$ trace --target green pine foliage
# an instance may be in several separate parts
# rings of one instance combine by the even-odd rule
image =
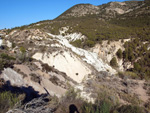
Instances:
[[[118,65],[116,58],[117,57],[113,57],[110,62],[110,65],[113,67],[117,67]]]
[[[130,41],[125,43],[124,45],[125,49],[125,51],[123,51],[123,57],[124,61],[130,61],[134,66],[132,70],[133,72],[137,73],[138,76],[142,78],[149,79],[150,79],[150,50],[146,49],[148,48],[148,45],[150,45],[150,38],[148,41],[146,38],[145,42],[147,43],[143,43],[143,41],[144,39],[137,38],[139,39],[134,39]]]
[[[73,46],[78,47],[82,48],[80,47],[82,47],[82,42],[79,38],[79,40],[77,40],[70,42]]]
[[[145,113],[143,109],[141,107],[137,106],[128,105],[124,105],[122,106],[118,109],[118,112],[121,113]]]
[[[14,94],[8,91],[4,91],[6,92],[0,92],[0,113],[2,113],[6,112],[11,108],[14,106],[15,106],[15,104],[19,101],[18,97]]]
[[[118,51],[116,53],[117,57],[120,59],[123,57],[122,52],[121,48],[120,50],[119,48]]]

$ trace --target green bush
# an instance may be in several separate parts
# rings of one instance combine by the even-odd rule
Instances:
[[[118,50],[116,53],[117,57],[120,59],[121,59],[123,55],[122,56],[122,51],[123,50],[119,49]]]
[[[139,76],[135,73],[130,71],[127,71],[123,72],[118,72],[118,74],[120,78],[129,77],[133,79],[139,78]]]
[[[67,99],[71,100],[75,100],[77,98],[78,94],[77,90],[76,92],[75,90],[72,86],[66,93],[66,95]]]
[[[8,91],[4,91],[6,92],[1,92],[0,95],[0,113],[3,113],[7,111],[15,105],[19,100],[16,95]]]
[[[100,109],[100,113],[110,113],[111,108],[111,104],[109,102],[105,101],[101,104]]]
[[[76,40],[72,42],[70,42],[73,46],[77,47],[81,47],[82,42],[79,38],[79,40]]]
[[[134,70],[138,72],[141,70],[141,67],[139,63],[135,62],[134,65]]]
[[[125,105],[121,106],[118,110],[119,113],[145,113],[143,109],[144,108],[142,108],[138,106],[128,105]]]
[[[91,40],[87,40],[86,43],[87,46],[89,47],[93,47],[95,44],[95,42]]]
[[[9,60],[8,59],[4,59],[0,58],[0,72],[5,68],[10,67],[14,64]]]
[[[1,72],[4,68],[6,63],[7,62],[2,59],[0,59],[0,70]]]
[[[29,61],[30,60],[29,56],[30,55],[26,53],[26,49],[25,48],[21,46],[20,49],[20,53],[16,54],[18,55],[17,58],[22,62]]]
[[[96,103],[97,104],[85,103],[83,104],[82,109],[82,113],[110,113],[111,108],[111,104],[110,103],[106,101],[102,101],[100,104]]]
[[[2,52],[1,57],[2,59],[11,60],[15,60],[15,58],[11,56],[7,55],[9,54],[3,53]]]
[[[113,57],[111,61],[110,60],[110,65],[113,67],[117,67],[118,66],[117,62],[116,57]]]
[[[26,51],[26,49],[24,47],[20,47],[20,51],[23,53],[27,52]]]
[[[15,48],[16,46],[16,45],[13,41],[12,43],[12,48]]]

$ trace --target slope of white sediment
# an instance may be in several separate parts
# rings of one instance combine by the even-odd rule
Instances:
[[[68,34],[64,36],[69,42],[77,40],[81,40],[87,38],[85,36],[80,33],[70,33],[72,34]]]
[[[72,46],[66,38],[61,35],[54,35],[49,33],[47,34],[53,37],[55,37],[56,40],[64,46],[71,49],[73,52],[82,57],[82,60],[86,61],[87,63],[91,65],[98,71],[108,71],[113,74],[117,73],[116,72],[116,70],[112,69],[111,66],[110,66],[102,61],[103,60],[99,58],[97,53],[92,52],[79,48]]]
[[[65,72],[68,76],[74,80],[79,83],[82,82],[83,78],[87,75],[91,73],[91,70],[84,64],[86,63],[84,63],[73,54],[68,51],[61,52],[57,51],[55,52],[51,53],[53,54],[46,53],[42,54],[44,53],[35,53],[37,54],[33,55],[33,58],[41,61],[44,63],[46,63],[50,66],[52,66],[59,70],[60,71]]]

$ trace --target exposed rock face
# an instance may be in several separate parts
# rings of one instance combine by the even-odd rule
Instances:
[[[7,81],[11,80],[11,83],[12,85],[21,86],[25,85],[24,81],[22,77],[23,76],[19,74],[15,71],[10,68],[8,68],[4,70],[1,76],[5,81]]]
[[[47,34],[45,34],[38,29],[34,30],[36,29],[32,29],[28,30],[22,30],[24,31],[16,30],[12,31],[7,37],[7,39],[13,39],[14,41],[14,39],[19,41],[26,40],[39,40],[43,39],[47,37]]]
[[[11,85],[21,87],[26,87],[30,86],[34,88],[34,90],[38,91],[40,93],[38,94],[43,94],[48,93],[52,95],[56,95],[56,96],[60,97],[60,96],[65,94],[66,90],[64,87],[57,85],[53,83],[49,80],[51,77],[50,75],[40,71],[34,70],[36,71],[32,71],[25,65],[15,65],[14,68],[15,66],[15,70],[12,69],[8,68],[4,70],[1,76],[5,81],[9,81]],[[33,74],[39,76],[40,80],[39,82],[35,81],[36,77],[32,78],[32,74],[35,73]],[[19,70],[19,72],[14,71],[17,70]],[[22,75],[27,75],[25,76]]]
[[[43,62],[43,63],[47,63],[48,65],[53,66],[57,69],[63,72],[64,72],[71,78],[77,82],[81,83],[84,77],[85,76],[91,73],[91,70],[79,59],[73,54],[72,53],[68,51],[68,52],[63,51],[61,52],[57,51],[59,52],[56,52],[51,54],[47,54],[37,53],[32,57],[34,58]]]
[[[120,48],[123,52],[125,48],[123,47],[125,46],[123,46],[125,42],[131,40],[129,39],[125,39],[122,43],[121,40],[117,41],[113,41],[109,42],[107,41],[103,41],[102,44],[96,44],[95,47],[94,47],[90,50],[98,54],[101,59],[103,59],[103,61],[109,63],[113,57],[116,57],[117,58],[117,62],[120,70],[123,71],[127,69],[131,68],[131,66],[132,66],[130,62],[126,63],[124,63],[122,59],[118,59],[116,55],[117,52]]]

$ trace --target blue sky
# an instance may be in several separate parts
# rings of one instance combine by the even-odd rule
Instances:
[[[42,20],[53,19],[55,18],[74,5],[82,3],[89,3],[95,5],[100,5],[104,3],[110,2],[111,0],[0,0],[0,29],[7,28],[12,28],[17,26],[26,25],[37,22]],[[116,1],[124,1],[122,0],[115,0]],[[114,0],[112,0],[113,2]]]

